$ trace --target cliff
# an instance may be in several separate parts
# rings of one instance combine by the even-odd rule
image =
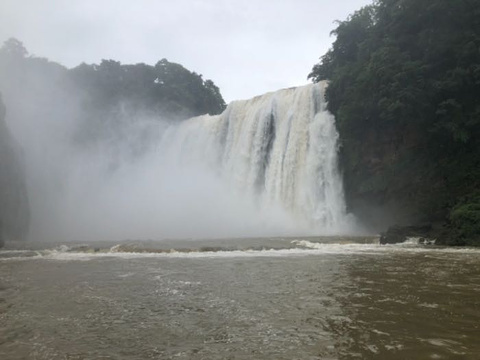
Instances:
[[[442,220],[445,214],[442,204],[445,200],[437,196],[445,193],[445,185],[441,178],[429,167],[428,162],[423,156],[419,155],[419,145],[414,132],[400,138],[395,131],[384,132],[373,129],[353,135],[346,133],[340,126],[340,134],[342,143],[341,154],[341,166],[343,170],[346,198],[349,209],[370,231],[384,231],[388,226],[396,224],[403,225],[420,222]]]
[[[13,138],[5,122],[6,109],[0,96],[0,245],[5,240],[25,240],[28,232],[29,218],[29,209],[25,177],[21,156],[20,148]]]
[[[430,145],[421,129],[412,128],[408,130],[395,128],[390,132],[372,129],[352,135],[342,130],[341,125],[339,131],[342,144],[340,160],[343,171],[347,208],[371,231],[384,231],[392,225],[408,226],[428,223],[432,225],[431,231],[426,235],[437,239],[437,244],[464,245],[475,245],[479,243],[480,225],[480,183],[480,158],[479,151],[473,147],[465,149],[461,152],[447,152],[432,159],[426,149]]]

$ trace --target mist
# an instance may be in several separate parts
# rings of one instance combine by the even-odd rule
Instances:
[[[51,90],[41,98],[25,93],[5,92],[8,111],[7,121],[23,149],[31,211],[30,241],[75,241],[179,238],[235,237],[290,234],[297,228],[285,213],[274,209],[260,211],[252,199],[247,198],[227,184],[207,161],[197,156],[193,158],[188,153],[175,152],[164,137],[173,136],[182,123],[163,118],[153,118],[138,112],[133,120],[120,115],[118,121],[109,124],[95,140],[78,142],[75,138],[85,125],[82,117],[80,98],[74,94],[62,92],[52,87],[50,79],[36,73],[35,82],[39,88]]]
[[[31,186],[33,214],[39,214],[32,222],[32,235],[44,239],[56,239],[81,241],[88,240],[105,240],[220,237],[268,235],[274,232],[281,234],[288,230],[280,218],[265,219],[250,200],[243,198],[233,190],[204,163],[181,162],[163,147],[161,136],[172,127],[178,127],[162,121],[156,122],[146,121],[140,124],[131,124],[132,128],[147,126],[158,135],[157,143],[153,140],[149,149],[140,156],[131,158],[131,143],[99,144],[97,148],[89,148],[82,151],[72,147],[58,148],[59,153],[68,155],[57,160],[54,171],[45,169],[42,183],[47,185],[47,191]],[[62,174],[61,178],[53,178],[52,174]]]
[[[33,105],[28,109],[23,108],[20,115],[12,108],[10,119],[15,119],[14,133],[21,142],[24,152],[32,217],[29,239],[45,241],[78,241],[105,240],[257,236],[289,233],[295,228],[284,213],[270,209],[268,218],[263,215],[251,199],[243,197],[224,181],[208,165],[208,159],[188,159],[188,153],[183,160],[167,146],[165,135],[174,133],[181,125],[165,119],[136,119],[116,125],[127,137],[102,138],[85,147],[72,142],[81,124],[75,99],[67,99],[50,113],[40,116]],[[19,103],[35,104],[34,99],[23,98]],[[134,153],[139,147],[144,148],[140,154]]]
[[[124,65],[112,60],[104,61],[99,65],[82,65],[70,70],[48,60],[30,56],[19,41],[12,39],[0,50],[1,80],[7,112],[6,121],[23,149],[31,216],[29,239],[36,241],[77,241],[180,238],[220,238],[351,233],[353,228],[346,213],[341,176],[338,171],[336,131],[333,116],[327,112],[324,97],[325,84],[286,89],[245,100],[232,102],[227,108],[215,83],[164,58],[154,66],[142,64]]]

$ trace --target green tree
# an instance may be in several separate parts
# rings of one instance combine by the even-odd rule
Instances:
[[[11,38],[5,41],[3,46],[0,50],[3,54],[5,54],[13,58],[20,59],[22,59],[28,56],[28,52],[21,41],[20,41],[15,38]]]

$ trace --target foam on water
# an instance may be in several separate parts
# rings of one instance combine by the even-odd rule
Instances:
[[[354,241],[346,239],[333,239],[328,242],[322,241],[314,241],[299,238],[286,242],[282,238],[280,245],[273,240],[265,240],[256,246],[246,245],[235,248],[222,245],[218,246],[201,246],[201,243],[193,247],[164,248],[151,248],[140,245],[119,244],[105,248],[96,248],[86,245],[79,245],[73,246],[61,245],[50,249],[34,250],[0,250],[0,261],[54,260],[59,261],[85,261],[104,258],[132,259],[139,258],[182,258],[186,259],[213,258],[265,257],[311,256],[334,255],[346,255],[359,254],[380,255],[398,253],[424,253],[428,254],[455,253],[470,254],[476,256],[480,255],[480,249],[474,248],[462,248],[440,247],[421,244],[407,240],[405,243],[386,245],[380,245],[376,238],[365,239],[359,238]]]

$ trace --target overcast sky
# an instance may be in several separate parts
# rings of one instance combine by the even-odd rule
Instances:
[[[335,27],[334,20],[344,20],[350,13],[371,2],[369,0],[101,0],[0,0],[0,42],[14,36],[22,41],[30,53],[73,67],[83,62],[98,63],[103,59],[112,59],[127,63],[145,62],[152,65],[162,58],[179,63],[213,81],[219,86],[226,101],[247,98],[274,90],[308,83],[306,78],[312,67],[330,46],[333,40],[329,33]]]

